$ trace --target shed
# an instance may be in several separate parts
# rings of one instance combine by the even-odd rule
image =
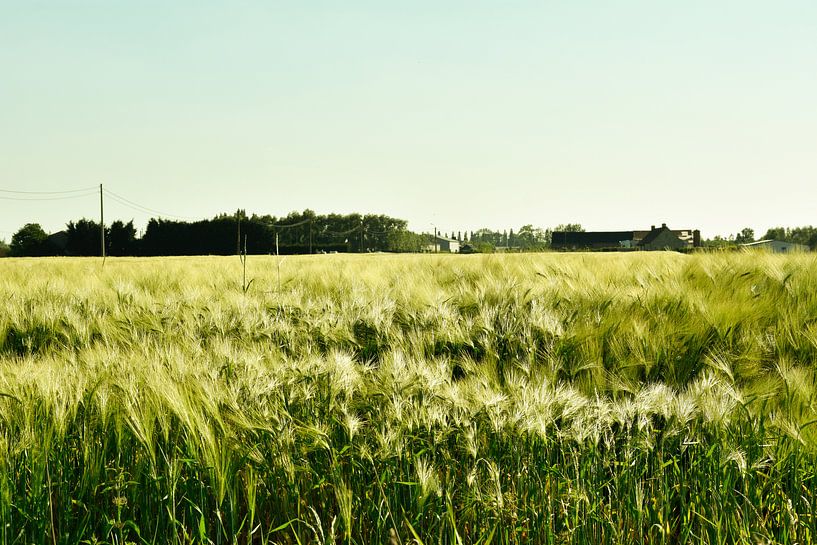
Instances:
[[[805,245],[783,241],[773,240],[762,240],[740,245],[742,247],[749,250],[760,250],[772,253],[788,253],[805,252],[809,251],[809,247]]]

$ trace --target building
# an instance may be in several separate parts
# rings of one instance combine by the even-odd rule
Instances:
[[[67,255],[67,249],[69,238],[68,231],[63,230],[47,235],[46,244],[50,255]]]
[[[551,239],[551,248],[565,250],[603,250],[633,248],[634,231],[598,232],[579,232],[553,231]]]
[[[649,233],[641,239],[636,242],[636,248],[643,250],[680,250],[687,247],[687,242],[683,240],[678,236],[663,223],[661,228],[657,228],[653,227]]]
[[[435,239],[437,241],[426,246],[426,250],[433,253],[441,252],[452,253],[460,253],[460,242],[456,239],[437,236]]]
[[[809,247],[805,245],[800,244],[774,240],[761,240],[751,243],[741,244],[742,247],[748,250],[760,250],[772,253],[788,253],[805,252],[809,251]]]
[[[701,246],[700,231],[691,229],[679,230],[670,230],[665,223],[658,228],[652,226],[650,230],[634,231],[576,232],[556,231],[552,233],[551,248],[561,250],[603,250],[608,251],[643,250],[662,250],[666,249],[679,250]]]

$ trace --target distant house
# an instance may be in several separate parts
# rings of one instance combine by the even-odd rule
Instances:
[[[671,230],[663,223],[658,229],[653,225],[649,231],[615,231],[593,232],[572,232],[556,231],[552,233],[551,248],[559,250],[606,250],[610,251],[641,250],[659,250],[670,249],[677,250],[701,246],[700,231],[691,229],[681,230]]]
[[[637,247],[642,250],[679,250],[686,247],[687,243],[679,238],[675,233],[666,226],[666,224],[662,224],[662,228],[657,228],[653,227],[649,233],[636,243]]]
[[[774,240],[761,240],[755,242],[742,244],[741,247],[752,250],[761,250],[773,253],[788,253],[805,252],[809,251],[809,247],[805,245],[800,244]]]
[[[435,243],[430,244],[426,246],[427,251],[435,253],[437,252],[458,253],[460,252],[460,242],[456,239],[437,236],[435,239]]]
[[[46,244],[49,250],[49,254],[58,255],[66,255],[69,237],[68,231],[63,230],[47,235]]]

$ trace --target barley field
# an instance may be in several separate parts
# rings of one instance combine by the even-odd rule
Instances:
[[[817,541],[817,260],[809,255],[632,253],[444,256],[343,255],[246,258],[246,279],[239,257],[121,259],[24,259],[0,259],[0,542],[4,544],[104,543],[237,544],[428,544],[811,543]]]

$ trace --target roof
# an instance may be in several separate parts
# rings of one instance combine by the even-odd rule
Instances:
[[[563,245],[582,246],[598,244],[609,244],[618,246],[621,241],[633,240],[634,235],[634,231],[615,231],[593,232],[580,232],[554,231],[551,236],[552,244]]]
[[[438,236],[435,238],[439,241],[458,242],[459,242],[457,239],[449,238]]]
[[[751,246],[755,246],[769,244],[777,242],[777,243],[793,245],[794,246],[806,246],[802,244],[785,241],[781,241],[770,239],[765,239],[757,241],[746,243],[740,245],[746,247]]]
[[[61,230],[51,234],[47,237],[47,242],[60,250],[65,250],[68,243],[69,236],[66,230]]]
[[[664,225],[664,226],[651,230],[648,234],[641,239],[638,244],[641,245],[647,245],[651,243],[657,239],[662,233],[667,232],[674,235],[674,234],[669,228]]]

